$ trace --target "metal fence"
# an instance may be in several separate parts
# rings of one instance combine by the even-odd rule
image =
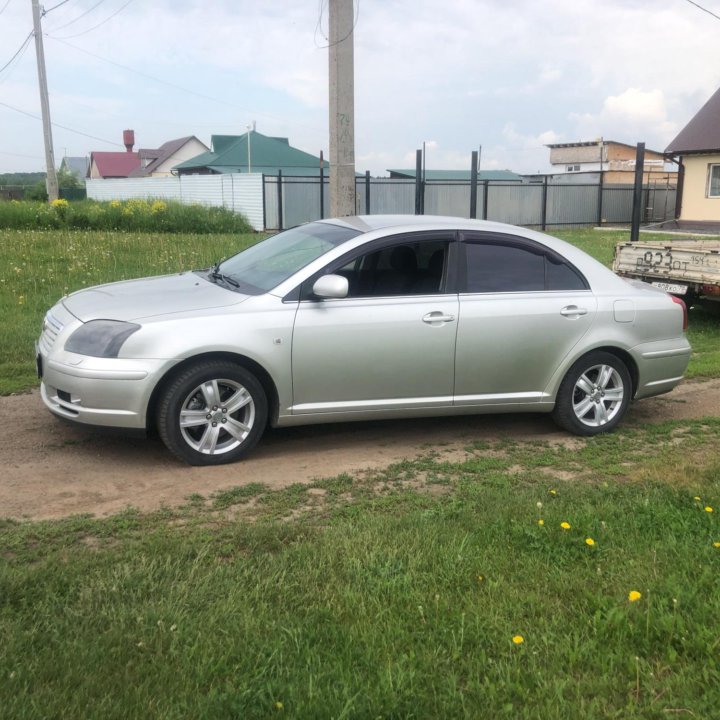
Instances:
[[[411,179],[372,178],[367,174],[356,179],[356,213],[361,214],[406,214],[449,215],[469,218],[473,215],[478,218],[543,229],[570,226],[614,224],[629,224],[632,218],[633,188],[631,184],[604,185],[601,178],[595,176],[588,182],[568,183],[566,179],[555,180],[546,176],[529,182],[480,181],[473,190],[470,181],[435,181],[417,182]],[[329,183],[327,178],[253,174],[197,175],[162,178],[87,180],[88,198],[100,200],[151,198],[173,199],[181,202],[223,206],[245,215],[253,228],[275,230],[330,216]],[[656,223],[674,219],[676,188],[668,184],[651,184],[644,187],[642,222]]]
[[[631,184],[604,185],[601,181],[570,184],[565,181],[546,180],[540,182],[518,183],[482,181],[477,184],[475,217],[506,223],[543,229],[566,226],[629,224],[632,218],[633,188]],[[471,203],[472,187],[470,181],[427,181],[419,183],[413,180],[366,177],[356,178],[356,210],[358,214],[415,214],[418,207],[421,214],[471,217]],[[328,180],[315,177],[264,176],[265,229],[281,229],[329,216]],[[676,187],[667,184],[657,185],[650,184],[643,188],[643,223],[655,223],[673,219],[675,211]]]

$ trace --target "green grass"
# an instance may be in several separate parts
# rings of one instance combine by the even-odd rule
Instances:
[[[104,231],[41,230],[6,230],[0,230],[0,301],[4,309],[0,317],[0,394],[24,391],[36,385],[32,345],[38,338],[43,315],[62,295],[86,286],[124,279],[204,267],[257,241],[262,236],[255,234],[227,234],[203,235]],[[700,306],[691,310],[688,337],[695,351],[687,373],[688,378],[720,377],[720,321],[717,315]],[[555,233],[560,237],[577,245],[606,264],[610,264],[615,243],[627,239],[627,231],[572,230]]]
[[[3,311],[0,315],[0,394],[23,391],[37,384],[33,363],[34,343],[38,338],[44,313],[62,296],[83,287],[119,280],[207,267],[219,259],[238,251],[263,237],[254,233],[209,235],[125,232],[97,232],[70,230],[0,230],[0,301]]]
[[[132,511],[104,520],[81,517],[42,523],[0,522],[0,717],[14,720],[51,717],[154,718],[284,717],[301,718],[668,718],[681,709],[688,717],[709,718],[717,716],[720,632],[718,518],[704,508],[720,505],[720,420],[626,428],[608,437],[574,441],[570,447],[542,442],[485,442],[469,448],[466,461],[449,462],[439,453],[359,478],[344,476],[272,493],[256,484],[205,498],[194,494],[184,508],[143,515]],[[643,594],[636,603],[627,598],[633,589]]]

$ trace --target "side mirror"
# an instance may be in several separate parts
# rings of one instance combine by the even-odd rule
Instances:
[[[314,295],[322,299],[339,299],[347,297],[349,288],[348,279],[340,275],[330,274],[320,277],[314,284],[312,290]]]

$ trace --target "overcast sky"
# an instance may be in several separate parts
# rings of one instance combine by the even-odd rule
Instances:
[[[469,168],[471,151],[482,145],[481,168],[533,172],[549,169],[547,143],[606,138],[662,151],[720,84],[720,20],[683,0],[356,0],[355,47],[356,170],[381,175],[389,168],[414,167],[415,149],[427,144],[427,169]],[[138,147],[155,147],[173,138],[194,134],[208,145],[212,134],[242,134],[253,120],[262,134],[288,136],[292,145],[311,153],[328,152],[328,101],[327,0],[65,0],[47,0],[43,26],[56,162],[65,155],[84,156],[95,150],[122,150],[122,129],[134,128]],[[0,172],[44,170],[42,131],[40,116],[34,42],[30,42],[0,75]],[[31,0],[0,0],[0,69],[20,49],[32,29]],[[720,0],[697,0],[701,6],[720,16]]]

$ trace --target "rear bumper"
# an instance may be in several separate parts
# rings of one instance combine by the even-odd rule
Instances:
[[[691,355],[691,348],[685,336],[673,339],[642,344],[632,348],[630,352],[638,368],[638,384],[635,394],[635,399],[639,399],[667,393],[680,383],[687,368]]]

